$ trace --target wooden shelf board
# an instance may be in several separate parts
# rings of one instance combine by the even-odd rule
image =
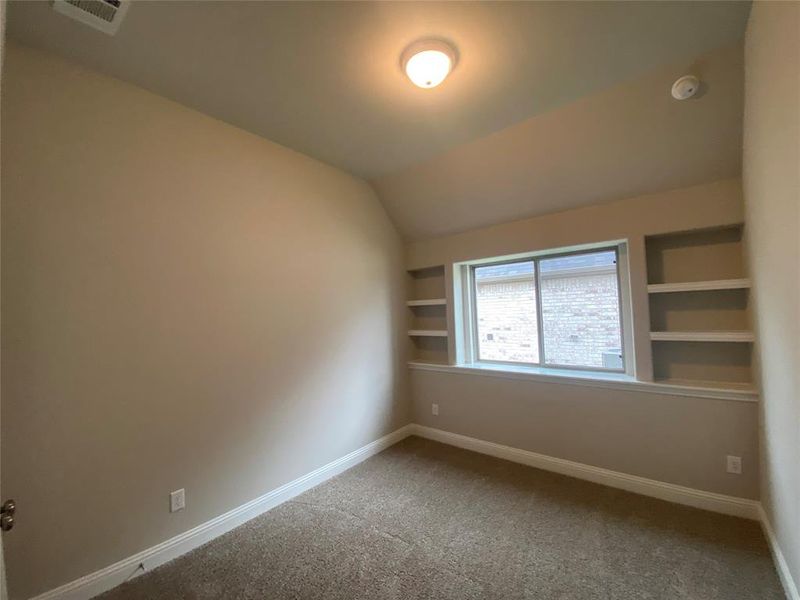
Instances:
[[[423,330],[413,329],[408,331],[408,335],[412,337],[447,337],[448,335],[447,330]]]
[[[445,360],[438,361],[429,359],[415,359],[410,361],[406,364],[411,368],[420,367],[422,368],[429,367],[435,368],[440,367],[447,367],[451,364]]]
[[[678,341],[701,342],[735,342],[748,343],[754,341],[754,333],[747,331],[690,331],[676,332],[660,331],[658,332],[651,332],[650,336],[652,341]]]
[[[745,278],[740,279],[732,279],[674,283],[652,284],[648,285],[648,293],[666,293],[683,292],[706,291],[744,289],[750,288],[750,280]]]
[[[444,264],[434,265],[413,268],[407,269],[407,273],[412,275],[416,273],[429,272],[437,271],[441,270],[443,276],[444,272]]]
[[[446,298],[434,298],[430,299],[410,300],[406,303],[408,307],[426,306],[441,306],[447,304]]]

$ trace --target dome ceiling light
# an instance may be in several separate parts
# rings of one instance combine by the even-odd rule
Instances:
[[[419,87],[427,89],[435,87],[442,83],[455,66],[457,57],[455,49],[444,41],[427,39],[416,42],[407,47],[400,58],[403,70],[412,82]]]

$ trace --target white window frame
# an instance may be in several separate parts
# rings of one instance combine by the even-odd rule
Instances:
[[[453,282],[455,287],[456,311],[455,336],[456,364],[464,366],[490,366],[496,368],[507,367],[515,372],[524,369],[541,373],[576,372],[594,373],[598,375],[621,374],[633,376],[635,371],[633,345],[631,308],[627,244],[625,240],[614,241],[561,248],[476,260],[455,264]],[[614,251],[616,256],[617,287],[619,296],[620,326],[620,337],[623,368],[619,369],[573,365],[545,364],[544,331],[542,322],[539,260],[591,253],[600,251]],[[476,267],[533,261],[536,292],[539,363],[483,360],[479,359],[479,343],[477,326],[476,285],[474,273]]]

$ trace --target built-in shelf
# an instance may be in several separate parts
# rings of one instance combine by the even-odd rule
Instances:
[[[446,298],[433,298],[429,299],[411,300],[407,301],[407,306],[411,307],[428,306],[442,306],[446,305]]]
[[[445,364],[449,362],[448,309],[446,286],[446,267],[442,264],[408,270],[407,289],[407,325],[409,340],[409,356],[416,360]]]
[[[425,330],[413,329],[408,331],[408,335],[412,337],[447,337],[448,333],[447,330]]]
[[[651,341],[696,342],[754,342],[754,333],[747,331],[689,331],[677,332],[660,331],[656,332],[651,332]]]
[[[697,389],[710,390],[709,394],[754,395],[752,384],[752,360],[754,335],[750,330],[749,310],[751,281],[747,277],[743,249],[743,224],[726,225],[704,229],[673,232],[645,237],[649,302],[649,313],[653,376],[655,383],[663,388]]]
[[[711,291],[720,290],[743,289],[750,288],[750,280],[745,278],[740,279],[733,279],[702,281],[678,283],[665,283],[648,285],[648,292],[652,294],[659,293],[690,292],[697,291]]]

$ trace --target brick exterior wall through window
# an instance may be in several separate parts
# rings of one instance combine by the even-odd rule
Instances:
[[[620,351],[619,297],[615,267],[592,268],[542,272],[542,301],[545,353],[547,364],[601,368],[621,368]],[[476,280],[476,293],[480,360],[488,360],[537,363],[538,359],[537,322],[534,278],[532,274]]]
[[[538,326],[536,314],[535,284],[533,276],[526,276],[484,281],[478,281],[476,289],[480,360],[537,363],[539,353],[537,333]]]

